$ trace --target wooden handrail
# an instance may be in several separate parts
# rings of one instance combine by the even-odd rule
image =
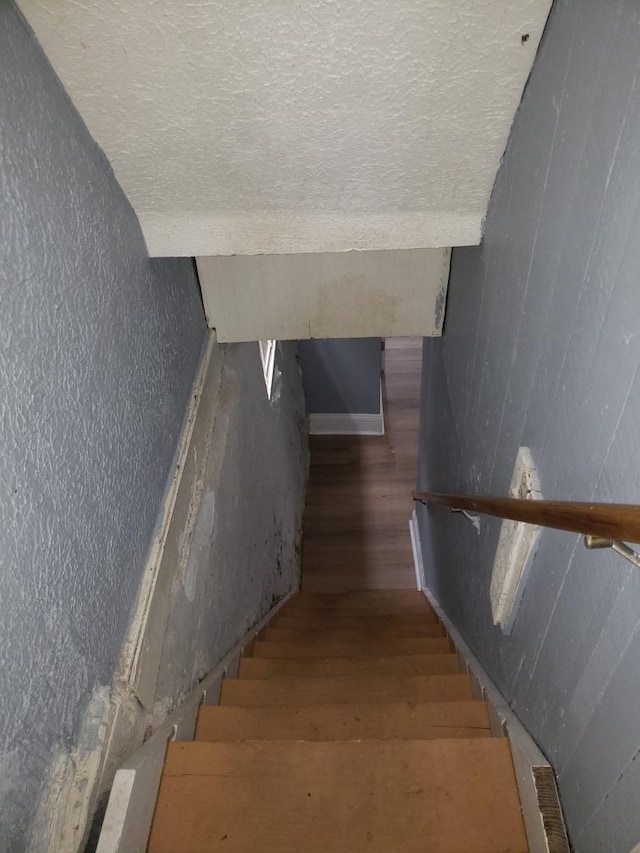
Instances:
[[[470,511],[576,533],[640,544],[640,505],[602,503],[529,500],[491,496],[477,496],[428,492],[414,492],[413,501],[443,505],[455,509]]]

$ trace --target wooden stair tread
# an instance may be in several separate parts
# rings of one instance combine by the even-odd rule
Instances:
[[[354,588],[356,584],[361,585],[363,576],[361,560],[349,560],[345,566],[334,566],[334,576],[321,578],[319,574],[328,559],[335,563],[334,556],[317,553],[314,558],[305,557],[305,570],[310,570],[304,584],[305,591],[314,592],[320,590],[324,592],[329,591],[335,594],[347,592]],[[384,559],[366,575],[366,581],[371,589],[395,588],[397,584],[397,572],[395,566],[395,559],[388,561]],[[378,551],[382,553],[382,546],[377,544]],[[410,544],[407,549],[410,557]],[[412,582],[407,588],[413,588]]]
[[[416,851],[495,853],[525,853],[527,849],[508,741],[499,737],[449,740],[425,740],[301,742],[264,741],[244,743],[170,742],[148,846],[149,853],[194,853],[217,851],[276,853],[306,853]]]
[[[270,658],[291,657],[331,657],[384,656],[415,654],[445,654],[453,651],[450,641],[447,637],[435,638],[395,638],[378,641],[350,642],[332,641],[321,637],[292,642],[258,641],[251,645],[250,656]]]
[[[349,607],[355,609],[362,606],[368,606],[383,603],[392,603],[398,605],[418,603],[429,607],[428,601],[422,592],[413,589],[396,589],[380,590],[367,589],[336,593],[324,593],[306,592],[298,593],[289,600],[288,604],[295,604],[307,607]]]
[[[343,677],[302,677],[294,679],[283,677],[274,677],[267,679],[225,679],[222,686],[220,703],[226,705],[249,706],[331,704],[359,702],[392,702],[403,701],[418,702],[463,701],[474,699],[470,675],[464,674],[447,675]]]
[[[363,601],[354,606],[347,602],[342,602],[338,599],[333,603],[306,603],[298,598],[291,599],[281,609],[280,614],[312,614],[322,616],[329,616],[333,614],[344,614],[369,616],[374,615],[382,616],[415,614],[416,615],[429,614],[434,613],[426,599],[422,596],[422,600],[403,602],[391,600],[381,600]]]
[[[321,637],[325,639],[345,642],[356,641],[377,641],[385,639],[414,638],[412,639],[446,636],[443,627],[438,623],[425,622],[420,624],[410,625],[381,626],[377,628],[334,628],[330,627],[323,629],[303,627],[297,628],[266,627],[260,634],[259,639],[281,642],[302,641]]]
[[[337,740],[360,739],[411,739],[487,737],[491,735],[487,704],[478,700],[458,702],[414,703],[354,703],[339,705],[328,705],[264,707],[205,706],[200,709],[195,736],[195,740],[226,741],[253,740]]]
[[[371,675],[415,675],[450,674],[460,672],[457,654],[448,652],[440,654],[435,653],[382,656],[357,656],[321,657],[317,656],[297,657],[246,657],[240,661],[239,677],[254,678],[287,677],[293,678],[327,676],[336,678]]]
[[[351,611],[323,611],[300,610],[295,612],[282,609],[270,623],[270,627],[278,627],[316,629],[321,630],[327,628],[352,628],[373,630],[378,627],[404,625],[420,625],[438,623],[436,615],[431,611],[425,611],[419,614],[414,611],[394,613],[383,615],[379,614],[355,613]]]

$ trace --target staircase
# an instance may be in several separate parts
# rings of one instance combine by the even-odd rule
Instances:
[[[224,680],[219,706],[201,707],[194,742],[169,742],[148,848],[151,853],[198,853],[204,851],[279,853],[429,851],[440,853],[516,853],[528,851],[508,740],[491,736],[487,704],[474,699],[470,676],[461,672],[454,647],[422,594],[407,589],[326,594],[300,593],[284,606],[241,659],[238,677]]]

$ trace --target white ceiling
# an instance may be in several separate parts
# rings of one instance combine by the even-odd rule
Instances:
[[[197,255],[308,252],[447,246],[478,243],[493,181],[550,6],[548,0],[162,0],[18,0],[21,7],[96,141],[102,146],[140,220],[151,255]]]

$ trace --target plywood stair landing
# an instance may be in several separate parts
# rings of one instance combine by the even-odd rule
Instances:
[[[242,657],[238,677],[224,680],[219,705],[200,709],[195,741],[169,743],[148,849],[152,853],[195,853],[213,851],[252,853],[360,853],[430,851],[437,853],[525,853],[527,847],[508,739],[491,736],[487,705],[474,699],[470,677],[460,670],[457,654],[425,598],[418,592],[401,590],[335,594],[300,594],[289,601]]]

